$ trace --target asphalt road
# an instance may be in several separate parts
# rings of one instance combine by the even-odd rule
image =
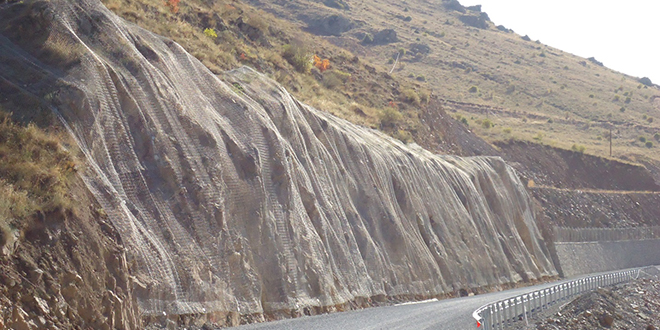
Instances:
[[[244,330],[304,330],[308,329],[321,330],[353,330],[362,329],[367,330],[424,329],[461,330],[476,329],[476,325],[471,313],[478,308],[488,303],[555,285],[564,281],[550,283],[469,297],[450,299],[420,303],[371,308],[346,312],[311,316],[265,323],[241,326],[231,329]]]

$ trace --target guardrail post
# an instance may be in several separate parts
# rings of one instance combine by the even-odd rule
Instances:
[[[535,313],[539,313],[539,312],[541,309],[541,302],[540,298],[541,296],[539,291],[536,291],[535,294]]]
[[[495,304],[495,310],[493,320],[494,322],[493,329],[499,329],[502,322],[502,304],[503,303],[499,302]]]
[[[541,300],[542,298],[542,310],[547,309],[547,289],[543,289],[541,295],[542,295]]]
[[[491,306],[484,310],[485,312],[483,316],[483,329],[486,330],[491,330],[492,328],[493,308],[492,304]]]
[[[508,307],[509,305],[508,312],[508,325],[512,325],[514,321],[515,313],[515,307],[514,303],[515,303],[514,299],[510,299],[508,302]]]

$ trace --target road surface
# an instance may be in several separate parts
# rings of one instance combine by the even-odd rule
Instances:
[[[254,324],[237,327],[231,329],[242,330],[304,330],[308,329],[321,330],[385,330],[406,329],[463,330],[476,329],[476,325],[471,312],[488,303],[555,285],[569,280],[562,281],[473,296],[420,303],[370,308],[345,312],[303,317],[258,324]]]

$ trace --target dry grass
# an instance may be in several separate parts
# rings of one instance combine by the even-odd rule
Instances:
[[[0,246],[5,244],[11,236],[10,232],[22,232],[28,227],[37,213],[48,214],[60,214],[72,210],[73,202],[69,193],[69,183],[76,170],[76,163],[73,156],[62,148],[59,135],[46,132],[32,124],[24,126],[13,123],[10,117],[7,113],[0,111],[0,237]]]
[[[418,83],[390,77],[391,82],[383,81],[382,72],[371,71],[373,64],[358,58],[349,50],[336,46],[321,38],[302,31],[300,25],[277,18],[271,14],[241,2],[226,0],[219,0],[212,3],[200,0],[190,0],[180,3],[180,11],[174,15],[162,2],[143,0],[130,1],[124,0],[103,0],[105,5],[120,16],[158,34],[171,38],[180,44],[216,74],[222,75],[222,71],[248,65],[274,78],[303,102],[358,124],[376,128],[380,126],[379,113],[393,101],[398,101],[398,90],[421,90]],[[413,114],[428,101],[429,94],[426,90],[422,92],[424,100],[415,99],[409,103],[401,102],[397,106],[400,112],[406,114],[392,129],[385,127],[385,131],[392,135],[400,135],[399,130],[407,131],[420,124]],[[311,59],[314,54],[331,62],[329,70],[321,74],[312,70]],[[263,36],[256,41],[237,25],[239,20],[258,31]],[[203,31],[212,27],[218,37],[211,36]]]

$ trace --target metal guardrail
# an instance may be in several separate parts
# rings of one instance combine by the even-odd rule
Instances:
[[[559,284],[549,288],[539,290],[529,293],[487,304],[474,311],[472,315],[477,323],[477,328],[486,330],[499,329],[505,329],[517,322],[525,321],[528,325],[528,319],[534,315],[563,302],[568,302],[572,298],[583,293],[594,290],[600,287],[609,286],[629,281],[638,278],[641,268],[628,270],[593,276]]]
[[[554,232],[555,236],[553,241],[557,242],[578,242],[611,241],[636,240],[655,239],[660,239],[660,226],[649,226],[645,227],[623,228],[577,228],[555,227]]]

